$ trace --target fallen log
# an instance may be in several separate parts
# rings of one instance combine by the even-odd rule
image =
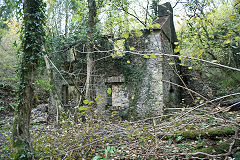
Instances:
[[[168,139],[170,138],[174,139],[178,139],[179,136],[181,136],[181,139],[178,140],[179,143],[182,139],[183,140],[189,139],[196,140],[200,137],[203,138],[213,139],[217,139],[217,137],[221,137],[229,135],[234,135],[235,133],[235,127],[231,126],[227,126],[229,127],[221,127],[210,129],[198,130],[180,131],[174,132],[174,134],[166,136],[165,137],[164,139]],[[162,137],[160,136],[159,136],[157,137]]]
[[[239,111],[240,109],[240,99],[231,99],[233,100],[229,100],[220,102],[216,105],[214,106],[217,107],[223,107],[228,109],[226,111],[230,112],[233,111]]]

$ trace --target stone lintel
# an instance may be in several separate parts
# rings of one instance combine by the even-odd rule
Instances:
[[[121,76],[118,76],[108,77],[105,82],[108,83],[123,83],[125,81],[124,77],[120,75]]]

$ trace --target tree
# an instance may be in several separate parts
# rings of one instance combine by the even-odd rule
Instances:
[[[93,79],[92,81],[93,64],[94,66],[93,61],[94,44],[93,33],[94,35],[94,30],[96,23],[96,15],[97,17],[96,8],[96,1],[94,0],[88,0],[89,15],[88,20],[88,25],[89,29],[88,34],[88,51],[89,53],[87,55],[87,71],[86,88],[86,98],[89,98],[90,100],[90,93],[91,95],[90,89],[91,91],[91,86]]]
[[[34,158],[29,129],[30,125],[31,108],[32,109],[34,105],[34,81],[40,57],[43,55],[42,50],[44,35],[43,27],[44,19],[43,8],[44,10],[43,0],[24,0],[23,5],[23,27],[22,34],[23,32],[22,41],[22,50],[21,59],[22,57],[21,64],[19,70],[20,79],[19,96],[19,101],[18,105],[15,110],[15,113],[13,125],[13,150],[15,155],[15,159],[30,159]]]
[[[188,10],[187,14],[190,18],[182,28],[182,31],[179,32],[179,46],[181,49],[181,54],[187,56],[194,57],[207,60],[209,61],[236,68],[240,68],[239,43],[240,38],[239,35],[239,14],[230,3],[226,3],[221,5],[214,6],[216,5],[212,2],[208,1],[204,2],[192,1],[187,4],[186,8]],[[206,64],[199,61],[190,61],[186,58],[181,60],[188,63],[186,64],[190,65],[194,65],[195,68],[204,71],[208,77],[217,82],[215,87],[221,89],[239,84],[239,73],[225,68]],[[179,52],[179,49],[174,50]]]
[[[16,84],[14,80],[17,78],[16,70],[17,60],[17,56],[16,51],[17,53],[17,49],[14,45],[13,47],[14,42],[16,45],[19,44],[19,35],[18,33],[20,29],[19,24],[15,19],[12,19],[5,22],[7,24],[7,28],[10,28],[8,29],[3,29],[4,31],[3,35],[0,42],[0,55],[2,58],[0,64],[0,83],[5,82],[10,85],[11,83],[14,87],[15,85],[13,84]]]
[[[14,9],[14,1],[12,0],[2,0],[4,1],[0,1],[1,2],[0,5],[0,30],[4,28],[8,28],[8,26],[6,25],[7,24],[2,22],[6,21],[12,17],[13,17]],[[1,38],[1,34],[0,36]]]

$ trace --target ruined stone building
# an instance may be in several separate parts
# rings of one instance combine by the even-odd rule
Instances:
[[[175,84],[179,84],[178,73],[179,75],[179,70],[175,64],[177,60],[168,55],[174,54],[174,42],[176,42],[176,35],[173,22],[173,10],[169,2],[158,6],[155,11],[158,13],[158,18],[154,21],[153,26],[141,32],[144,34],[141,36],[136,36],[137,33],[133,31],[131,36],[124,40],[124,51],[117,53],[120,51],[105,52],[101,52],[94,54],[94,71],[93,76],[94,82],[92,88],[94,91],[95,97],[100,97],[101,101],[97,105],[97,110],[103,114],[109,110],[118,110],[128,118],[141,118],[154,115],[162,115],[165,106],[173,106],[179,104],[180,98],[180,93],[179,89]],[[64,84],[62,93],[63,98],[63,103],[68,103],[68,92],[69,88]],[[76,84],[68,83],[72,85],[84,86],[84,78],[86,75],[81,75],[82,82],[76,82]],[[114,46],[109,45],[101,50],[113,50]],[[80,70],[87,70],[83,66]],[[85,54],[81,54],[82,57]]]

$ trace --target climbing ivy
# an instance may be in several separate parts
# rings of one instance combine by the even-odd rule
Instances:
[[[15,110],[15,114],[13,126],[13,148],[15,155],[15,159],[33,159],[34,156],[30,139],[29,129],[30,123],[31,110],[34,106],[35,102],[34,89],[34,80],[36,75],[36,71],[39,64],[39,59],[43,56],[44,32],[43,26],[45,22],[44,9],[46,6],[42,0],[25,0],[22,4],[21,1],[17,1],[18,5],[23,5],[23,11],[19,16],[23,15],[21,42],[22,41],[21,49],[19,51],[19,55],[21,59],[18,70],[19,70],[20,82],[18,93],[19,102]]]
[[[133,51],[140,50],[144,51],[146,46],[148,46],[145,41],[150,32],[146,31],[141,31],[141,36],[139,36],[134,33],[129,34],[126,38],[125,36],[124,48],[127,52],[123,55],[117,58],[113,58],[115,59],[115,63],[120,70],[120,71],[123,75],[125,80],[124,82],[124,86],[128,88],[129,91],[131,91],[129,98],[130,105],[129,103],[130,108],[126,111],[121,112],[120,115],[126,119],[133,119],[131,120],[138,118],[137,115],[137,101],[138,103],[140,97],[143,78],[145,76],[147,67],[147,59],[143,56],[137,56],[130,53]]]
[[[22,61],[19,65],[18,72],[21,79],[21,84],[19,89],[20,97],[20,101],[25,100],[21,98],[23,93],[21,93],[26,85],[28,84],[28,80],[23,80],[24,76],[25,77],[30,75],[28,73],[34,71],[32,70],[36,70],[39,65],[39,60],[43,57],[44,53],[44,38],[45,34],[43,26],[44,26],[45,22],[45,14],[44,16],[46,4],[41,1],[32,2],[32,3],[27,1],[25,7],[26,9],[21,14],[19,11],[19,14],[24,16],[23,21],[23,25],[21,30],[21,34],[20,38],[22,43],[20,48],[18,54],[22,60]],[[27,5],[31,5],[33,2],[34,6],[30,6],[29,9]],[[22,2],[20,0],[16,2],[18,3]],[[20,102],[23,103],[25,102]]]

